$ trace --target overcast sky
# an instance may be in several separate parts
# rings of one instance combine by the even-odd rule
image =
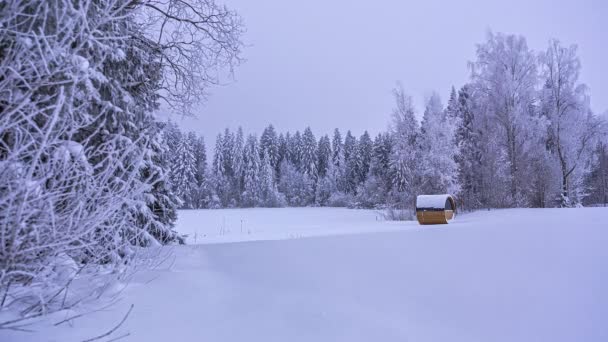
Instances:
[[[530,47],[536,51],[545,49],[549,38],[556,37],[566,44],[578,44],[582,67],[581,81],[589,85],[593,111],[602,112],[608,109],[608,0],[550,1],[517,0],[503,1],[473,0],[446,1],[434,0],[415,1],[381,0],[372,1],[332,0],[287,1],[283,0],[219,0],[240,13],[247,27],[245,57],[247,61],[236,70],[235,80],[224,86],[212,89],[208,102],[202,106],[196,119],[173,118],[186,130],[193,130],[205,136],[207,144],[213,146],[216,134],[226,127],[235,128],[241,124],[246,132],[259,133],[271,122],[279,131],[303,129],[310,125],[317,137],[338,127],[344,132],[349,129],[359,136],[365,129],[374,135],[387,127],[393,102],[390,90],[400,80],[421,111],[425,100],[434,89],[440,94],[445,105],[452,84],[457,88],[468,80],[469,72],[467,62],[475,58],[475,45],[483,41],[488,30],[525,35]]]

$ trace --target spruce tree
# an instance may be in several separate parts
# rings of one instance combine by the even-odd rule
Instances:
[[[283,161],[288,159],[288,145],[286,136],[281,133],[278,138],[277,145],[278,143],[277,156],[278,154],[277,160],[277,164],[275,168],[275,176],[277,180],[277,183],[280,178],[280,165]],[[289,136],[289,133],[287,133],[287,136]]]
[[[332,158],[331,143],[329,137],[325,134],[319,141],[317,152],[317,172],[319,177],[321,178],[326,176],[328,167],[332,162]]]
[[[267,154],[261,159],[260,180],[260,193],[261,191],[260,205],[266,207],[281,207],[285,205],[285,200],[283,195],[278,192],[277,186],[275,181],[274,170],[270,162],[270,159]]]
[[[205,142],[203,137],[196,136],[194,140],[194,151],[196,170],[195,178],[196,180],[196,190],[193,196],[194,208],[207,208],[212,196],[211,190],[209,186],[207,171],[207,158]]]
[[[316,181],[317,175],[317,142],[309,126],[304,131],[302,138],[301,163],[301,172],[308,176],[314,181]]]
[[[303,147],[302,138],[301,132],[297,131],[290,140],[289,151],[290,159],[291,163],[295,166],[298,171],[302,172],[302,151]]]
[[[279,144],[277,135],[273,125],[269,125],[269,126],[265,128],[261,136],[260,141],[260,156],[262,160],[266,156],[268,156],[268,160],[273,169],[278,169],[279,153]]]
[[[359,139],[358,150],[359,155],[358,162],[358,173],[359,171],[358,180],[358,184],[365,182],[368,176],[371,164],[373,145],[369,134],[366,130]]]
[[[239,126],[237,130],[232,152],[232,160],[233,172],[231,176],[230,181],[231,193],[234,200],[234,205],[238,205],[241,201],[241,195],[244,190],[244,146],[245,142],[242,127]]]
[[[471,88],[465,84],[458,92],[458,105],[456,113],[458,119],[456,120],[455,143],[457,147],[457,152],[455,158],[458,170],[458,181],[460,185],[460,190],[457,197],[462,207],[468,209],[475,209],[479,208],[483,205],[481,192],[482,184],[482,155],[480,133],[476,126],[477,125],[472,101]]]
[[[339,163],[344,159],[343,150],[343,143],[341,134],[338,128],[337,127],[334,131],[333,135],[332,144],[332,161],[335,166],[339,167],[343,166]]]
[[[360,156],[358,148],[358,144],[357,139],[353,136],[349,130],[345,136],[344,145],[344,157],[345,161],[344,172],[345,177],[344,184],[346,192],[352,194],[356,193],[356,188],[359,182],[359,170],[360,162],[359,160]]]
[[[220,203],[221,207],[228,207],[231,199],[231,191],[229,182],[229,178],[225,169],[226,162],[223,160],[227,157],[224,153],[224,138],[222,134],[218,134],[216,140],[212,169],[212,181],[213,189]]]
[[[197,167],[196,160],[193,149],[193,145],[195,141],[195,136],[188,134],[182,136],[178,144],[175,154],[176,157],[172,166],[172,183],[175,194],[182,200],[181,208],[193,208],[193,195],[197,189],[196,174]]]
[[[243,154],[243,184],[242,205],[246,207],[253,207],[258,206],[262,203],[262,199],[260,177],[260,171],[261,165],[259,148],[257,138],[252,135],[248,135]]]

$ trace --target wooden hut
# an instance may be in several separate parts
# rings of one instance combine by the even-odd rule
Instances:
[[[442,194],[440,195],[418,195],[416,202],[416,216],[419,223],[423,225],[432,224],[446,224],[453,219],[456,211],[455,199],[450,194]]]

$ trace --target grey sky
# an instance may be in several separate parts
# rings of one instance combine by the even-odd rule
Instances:
[[[345,132],[348,128],[358,135],[366,129],[373,135],[387,127],[392,106],[391,88],[400,80],[421,111],[425,99],[434,90],[438,91],[445,103],[452,85],[458,87],[467,81],[469,73],[466,62],[475,58],[475,44],[484,41],[487,30],[525,35],[530,47],[537,51],[545,49],[549,38],[556,37],[566,44],[577,43],[583,67],[580,80],[589,86],[593,111],[600,112],[608,109],[608,0],[558,1],[531,1],[521,0],[499,1],[470,0],[448,1],[431,0],[415,1],[380,0],[374,1],[330,0],[287,1],[283,0],[220,0],[240,13],[247,27],[246,42],[251,45],[244,50],[245,63],[236,70],[236,81],[213,90],[208,102],[202,106],[196,119],[174,118],[182,127],[204,135],[208,145],[212,146],[216,135],[226,127],[235,128],[240,124],[246,132],[260,133],[271,122],[279,131],[303,129],[310,125],[317,137],[338,127]]]

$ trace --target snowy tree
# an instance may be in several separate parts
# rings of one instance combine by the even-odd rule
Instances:
[[[328,135],[324,135],[319,141],[317,152],[317,164],[318,176],[322,178],[326,176],[329,166],[332,162],[332,156],[331,143]]]
[[[309,177],[298,171],[292,163],[288,161],[283,161],[281,165],[281,177],[278,186],[279,191],[284,195],[289,206],[306,206],[314,203],[314,196],[315,194],[313,186],[313,182]]]
[[[341,134],[337,127],[334,131],[332,142],[332,162],[334,167],[333,174],[337,189],[343,192],[346,190],[345,171],[346,163],[344,155],[344,146]]]
[[[458,125],[457,121],[459,120],[458,111],[459,111],[458,96],[455,87],[451,87],[450,95],[446,109],[445,108],[447,118],[454,121],[454,122],[456,126]]]
[[[478,121],[476,119],[472,96],[470,87],[466,85],[459,89],[456,107],[454,110],[452,100],[450,102],[448,113],[454,113],[456,118],[455,143],[457,150],[455,157],[458,170],[458,181],[460,188],[457,198],[462,208],[473,209],[479,208],[483,205],[481,193],[482,189],[482,163],[481,134]]]
[[[390,162],[392,147],[392,141],[389,133],[381,133],[376,136],[372,148],[372,154],[370,164],[369,173],[365,181],[359,187],[357,191],[357,202],[360,207],[370,208],[379,207],[387,204],[387,194],[391,192],[392,182],[390,170]]]
[[[225,128],[223,136],[221,150],[223,165],[223,169],[226,176],[232,181],[233,181],[237,172],[234,165],[235,164],[235,160],[239,160],[240,156],[235,156],[236,151],[235,144],[235,137],[233,133],[227,128]]]
[[[309,177],[314,181],[316,181],[317,175],[317,142],[309,126],[304,130],[304,134],[302,136],[301,153],[300,164],[301,172]]]
[[[233,199],[232,206],[235,206],[242,201],[241,196],[244,190],[244,161],[245,145],[244,134],[242,128],[239,126],[236,134],[232,152],[231,151],[233,172],[230,178],[231,195]]]
[[[420,186],[420,176],[419,127],[415,117],[415,113],[411,98],[405,94],[403,89],[400,85],[393,90],[396,106],[392,113],[392,120],[390,133],[393,144],[393,148],[390,160],[393,184],[390,202],[395,205],[413,205],[415,201],[415,197],[418,193]]]
[[[595,152],[595,158],[591,166],[591,171],[588,177],[587,186],[589,188],[590,192],[589,196],[584,199],[587,204],[601,204],[604,206],[608,206],[608,134],[598,142]]]
[[[358,178],[358,182],[359,184],[363,182],[367,179],[371,165],[373,145],[369,134],[366,130],[362,135],[359,140],[358,149],[358,169],[359,173]]]
[[[196,171],[195,176],[197,188],[193,196],[193,208],[207,208],[213,196],[213,191],[208,179],[207,158],[206,147],[205,142],[203,137],[196,136],[194,139],[193,151],[195,159]]]
[[[193,208],[193,196],[198,189],[198,186],[196,177],[197,169],[196,158],[194,152],[194,144],[196,140],[196,136],[193,134],[182,135],[175,152],[175,158],[171,167],[171,181],[175,194],[181,199],[183,208]]]
[[[549,129],[550,147],[559,163],[561,174],[561,183],[560,206],[565,207],[579,204],[585,191],[583,181],[586,176],[594,142],[594,137],[599,134],[597,121],[588,108],[584,85],[577,84],[580,70],[580,62],[576,54],[576,46],[564,47],[556,40],[551,40],[547,51],[540,55],[544,85],[542,92],[542,100],[544,113],[549,121]]]
[[[340,161],[344,159],[343,148],[343,144],[342,137],[340,131],[336,128],[334,131],[332,142],[332,161],[335,166],[340,167],[341,167]]]
[[[279,135],[277,145],[278,143],[278,147],[277,151],[278,155],[277,162],[277,166],[275,169],[275,176],[277,183],[280,181],[281,174],[280,171],[281,167],[280,166],[282,162],[288,160],[289,154],[288,142],[290,138],[288,131],[285,135],[282,133]]]
[[[260,180],[260,173],[261,165],[259,148],[257,138],[252,135],[248,135],[243,154],[243,183],[242,206],[249,207],[259,206],[262,202],[262,192]]]
[[[508,169],[508,176],[510,200],[511,205],[519,205],[524,204],[525,199],[520,195],[525,188],[524,184],[527,179],[525,175],[526,155],[529,145],[528,138],[535,136],[530,129],[533,104],[535,100],[535,87],[538,79],[537,75],[536,58],[528,48],[525,38],[520,36],[489,33],[486,42],[477,46],[477,60],[471,63],[473,85],[478,93],[482,96],[495,125],[492,129],[501,143],[501,152],[506,158]]]
[[[357,139],[353,136],[350,130],[348,130],[346,134],[343,146],[343,148],[344,158],[347,162],[355,152],[356,147],[357,143]]]
[[[260,149],[261,159],[264,159],[265,156],[268,156],[268,160],[273,169],[278,169],[279,155],[279,143],[277,135],[274,126],[270,125],[265,128],[261,136],[260,141]]]
[[[139,216],[138,214],[139,225],[143,227],[157,240],[163,243],[169,243],[177,240],[181,243],[184,243],[183,238],[179,236],[173,231],[174,223],[177,218],[177,209],[180,203],[178,199],[172,191],[170,183],[170,166],[169,151],[162,130],[164,125],[150,121],[149,146],[150,158],[142,170],[142,178],[149,179],[152,186],[150,193],[153,195],[147,197],[147,211],[143,210]]]
[[[360,173],[359,168],[360,164],[360,156],[358,148],[358,144],[357,139],[353,136],[349,130],[345,136],[344,145],[344,176],[345,176],[344,183],[345,191],[348,193],[354,194],[357,186],[359,183],[359,177]]]
[[[297,131],[288,141],[289,159],[294,166],[295,166],[298,171],[301,171],[302,167],[302,156],[303,144],[301,132]]]
[[[4,218],[0,235],[7,237],[0,247],[0,291],[12,283],[33,284],[52,271],[53,259],[61,254],[79,264],[101,263],[123,267],[131,254],[130,245],[148,246],[180,239],[172,229],[174,199],[167,183],[166,162],[158,127],[152,114],[162,100],[174,108],[188,105],[214,81],[211,71],[222,65],[235,65],[239,58],[242,29],[238,15],[212,1],[193,1],[187,4],[172,0],[164,2],[110,0],[88,1],[57,0],[45,2],[9,0],[0,4],[0,52],[3,70],[0,80],[0,169],[0,217]],[[50,312],[54,300],[66,305],[62,291],[50,290],[56,294],[48,299],[41,293],[35,296],[39,303],[28,302],[28,312]],[[51,288],[53,284],[45,283],[44,288]]]
[[[221,206],[226,208],[231,203],[232,195],[231,189],[229,181],[229,176],[225,169],[226,162],[223,160],[227,157],[224,153],[224,137],[219,133],[216,138],[216,142],[214,150],[214,155],[212,169],[212,178],[211,182],[215,195],[217,196]]]
[[[287,160],[288,154],[288,145],[287,140],[288,142],[289,133],[284,134],[282,133],[278,135],[277,143],[278,147],[277,152],[277,157],[278,155],[277,161],[279,165],[282,161]]]
[[[264,207],[283,207],[286,203],[284,196],[278,192],[277,186],[275,182],[274,169],[270,162],[269,154],[265,154],[261,161],[260,177],[260,191],[261,195],[259,204]]]
[[[330,200],[332,196],[339,192],[337,186],[337,182],[341,177],[336,172],[336,167],[330,162],[328,164],[324,174],[319,176],[315,193],[315,204],[319,206],[326,206],[330,205]]]
[[[444,109],[438,94],[433,93],[427,102],[421,126],[421,141],[420,145],[421,149],[422,157],[421,161],[423,165],[421,191],[426,194],[454,193],[458,190],[457,181],[457,166],[455,160],[454,135],[455,131],[454,120],[448,117],[448,111]]]

